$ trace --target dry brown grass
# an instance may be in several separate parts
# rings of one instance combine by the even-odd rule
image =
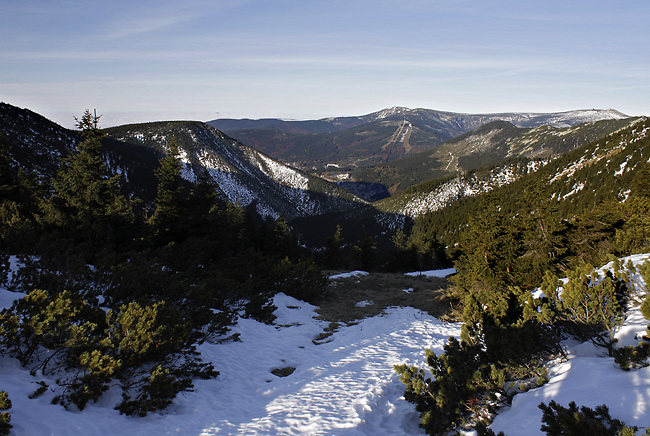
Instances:
[[[431,315],[442,320],[458,320],[458,314],[456,310],[457,301],[447,295],[448,280],[441,278],[413,277],[402,274],[380,273],[372,273],[368,275],[337,279],[331,279],[326,292],[316,303],[319,307],[317,311],[322,319],[330,321],[330,332],[338,327],[337,323],[349,324],[364,318],[380,314],[385,308],[393,306],[410,306],[425,311]],[[361,307],[356,304],[365,301],[374,303]]]

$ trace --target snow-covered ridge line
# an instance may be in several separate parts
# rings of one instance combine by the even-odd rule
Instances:
[[[307,216],[351,207],[338,197],[336,191],[330,193],[326,196],[312,194],[309,190],[309,178],[299,171],[275,160],[227,136],[207,124],[195,122],[193,123],[176,123],[156,125],[144,125],[140,131],[136,126],[121,134],[119,139],[128,141],[133,140],[141,144],[152,143],[160,150],[166,150],[169,138],[176,135],[183,164],[182,177],[190,181],[195,181],[200,167],[207,169],[211,178],[228,201],[244,207],[248,206],[254,202],[257,210],[262,216],[276,218],[283,214],[288,220],[298,216]]]

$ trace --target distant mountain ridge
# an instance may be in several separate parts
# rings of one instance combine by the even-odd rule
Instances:
[[[413,109],[402,107],[393,107],[362,116],[334,117],[316,120],[294,121],[275,119],[217,119],[206,123],[277,159],[303,169],[324,168],[327,164],[334,163],[344,167],[354,167],[382,163],[423,151],[429,150],[451,139],[495,121],[506,121],[519,128],[530,128],[548,125],[559,128],[567,127],[582,123],[602,120],[628,118],[625,114],[612,109],[595,109],[550,113],[522,113],[466,114],[423,109]]]
[[[451,124],[456,123],[459,128],[463,130],[467,128],[474,129],[490,122],[500,120],[509,122],[518,127],[534,127],[542,125],[549,125],[555,127],[567,127],[586,122],[592,122],[607,119],[617,119],[630,117],[614,109],[590,109],[548,113],[522,113],[512,112],[485,114],[472,114],[458,113],[419,108],[417,109],[396,106],[361,116],[329,117],[313,120],[287,120],[276,118],[251,119],[247,118],[238,119],[232,118],[215,119],[206,123],[226,133],[239,130],[275,128],[281,131],[292,133],[324,133],[356,127],[360,125],[397,116],[401,117],[422,116],[432,119],[438,119]]]
[[[533,128],[525,128],[517,127],[506,121],[494,121],[450,140],[430,150],[421,152],[385,163],[358,168],[350,173],[354,179],[385,185],[391,193],[398,193],[409,187],[426,181],[464,174],[494,165],[503,165],[507,160],[526,159],[549,159],[584,145],[632,124],[637,118],[625,118],[598,121],[578,124],[570,127],[558,128],[546,125]]]

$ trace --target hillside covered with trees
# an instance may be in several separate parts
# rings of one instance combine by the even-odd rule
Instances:
[[[1,197],[0,224],[3,281],[8,280],[9,254],[21,256],[21,275],[12,277],[7,286],[28,294],[0,316],[3,352],[17,358],[27,369],[45,374],[65,371],[56,388],[58,403],[83,409],[89,401],[97,401],[113,382],[123,386],[123,401],[117,406],[122,413],[140,415],[167,407],[179,392],[192,388],[192,379],[216,377],[219,371],[196,356],[195,347],[205,341],[237,340],[227,332],[239,314],[270,323],[273,309],[270,299],[279,290],[308,300],[316,296],[326,281],[308,254],[300,248],[283,219],[271,223],[251,211],[221,201],[207,176],[188,188],[182,181],[178,144],[172,139],[155,172],[157,186],[153,209],[144,208],[142,201],[125,190],[122,175],[108,172],[100,151],[104,135],[98,125],[99,118],[87,111],[77,122],[82,138],[75,151],[63,159],[54,178],[42,180],[15,165],[5,138],[0,138]]]
[[[118,386],[122,396],[115,406],[122,414],[142,416],[168,408],[180,393],[190,391],[198,380],[218,378],[219,369],[198,351],[204,343],[225,343],[240,339],[233,329],[239,318],[272,324],[275,314],[274,299],[281,293],[316,305],[326,296],[328,281],[322,270],[359,270],[381,272],[401,272],[455,267],[446,292],[463,324],[439,353],[426,352],[427,368],[397,363],[395,369],[405,386],[404,398],[414,403],[427,434],[445,434],[461,427],[477,428],[480,434],[490,434],[486,424],[520,391],[546,382],[546,363],[563,354],[563,341],[568,337],[594,341],[625,370],[646,365],[649,352],[645,341],[631,347],[616,347],[615,332],[633,301],[630,269],[615,262],[612,272],[598,273],[594,267],[612,259],[650,251],[650,214],[649,120],[640,119],[593,142],[552,159],[537,170],[523,173],[514,181],[414,218],[380,213],[367,203],[356,209],[292,220],[259,215],[254,203],[244,208],[221,197],[207,171],[198,171],[192,184],[182,177],[184,148],[171,136],[151,173],[150,200],[144,201],[131,190],[118,166],[108,166],[104,146],[109,143],[96,115],[86,112],[77,122],[79,138],[72,152],[60,158],[52,176],[20,166],[16,158],[18,151],[7,136],[0,137],[0,282],[8,289],[26,294],[0,313],[0,350],[31,372],[42,376],[33,397],[53,392],[53,401],[71,410],[82,410]],[[567,412],[549,403],[545,411],[549,421]],[[444,182],[434,181],[410,190],[423,192]],[[0,408],[11,404],[0,397]],[[640,267],[641,274],[650,278],[645,267]],[[294,324],[286,320],[277,329]],[[514,383],[523,389],[508,389]]]

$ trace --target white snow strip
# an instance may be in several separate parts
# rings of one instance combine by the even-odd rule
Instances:
[[[350,272],[342,273],[329,276],[330,279],[338,279],[362,276],[368,275],[370,273],[363,271],[356,270]]]
[[[427,271],[409,272],[404,275],[413,276],[437,277],[446,277],[457,272],[454,268],[448,268],[447,269],[433,270]]]

